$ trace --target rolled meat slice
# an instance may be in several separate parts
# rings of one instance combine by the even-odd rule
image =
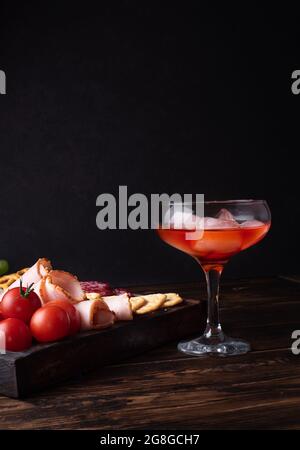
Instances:
[[[53,270],[48,274],[53,284],[60,286],[63,290],[67,292],[72,300],[77,302],[82,301],[85,297],[84,292],[80,285],[80,283],[75,275],[65,271],[59,270]]]
[[[43,296],[43,290],[45,282],[45,278],[41,278],[33,287],[34,292],[38,295],[42,303],[43,304],[44,304],[43,297],[45,294]]]
[[[73,306],[79,311],[81,319],[81,330],[102,329],[112,326],[115,320],[115,315],[108,307],[104,301],[95,299],[97,300],[86,300],[78,303]]]
[[[76,276],[64,271],[56,270],[51,270],[48,275],[38,282],[34,287],[35,292],[38,294],[44,304],[54,300],[67,300],[72,303],[76,303],[84,300],[84,293]]]
[[[20,280],[22,280],[22,284],[24,288],[25,287],[29,286],[33,283],[35,284],[39,282],[43,277],[47,275],[52,268],[51,263],[48,259],[44,258],[41,258],[30,268],[18,279],[12,283],[9,287],[9,289],[15,288],[20,286]]]
[[[106,303],[110,310],[114,312],[116,316],[116,320],[119,321],[128,320],[132,320],[133,318],[131,307],[129,300],[129,296],[125,293],[125,294],[113,296],[108,296],[102,297],[102,300]]]

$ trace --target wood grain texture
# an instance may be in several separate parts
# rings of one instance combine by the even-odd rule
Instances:
[[[82,374],[97,367],[102,367],[108,364],[118,362],[176,339],[181,339],[196,331],[201,323],[201,329],[205,328],[205,304],[196,300],[185,300],[180,305],[155,311],[151,313],[135,317],[132,321],[117,322],[114,326],[103,330],[93,330],[78,334],[62,341],[46,344],[35,344],[25,352],[10,352],[0,355],[0,393],[16,398],[24,397],[79,374]]]
[[[33,396],[24,401],[0,397],[0,429],[128,429],[132,428],[151,429],[240,429],[296,429],[300,428],[300,356],[293,355],[290,349],[292,331],[300,328],[300,284],[286,279],[274,278],[272,279],[244,280],[226,283],[222,289],[222,319],[225,331],[229,334],[250,340],[253,350],[246,356],[225,358],[211,357],[198,358],[182,355],[177,351],[175,342],[117,364],[106,367],[90,374]],[[186,296],[199,298],[205,295],[204,285],[187,284],[150,287],[156,290],[176,290]]]

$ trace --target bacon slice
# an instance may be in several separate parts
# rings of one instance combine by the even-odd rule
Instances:
[[[128,296],[125,292],[125,294],[114,296],[107,296],[102,298],[104,302],[108,305],[109,309],[114,312],[116,316],[116,320],[121,320],[119,321],[128,320],[132,320],[133,318],[131,307]]]
[[[43,304],[47,303],[54,300],[67,300],[72,303],[76,303],[84,300],[84,293],[76,276],[64,271],[56,270],[51,270],[46,277],[45,277],[36,284],[34,288],[35,292],[39,295]]]
[[[48,274],[51,279],[52,283],[60,286],[64,290],[69,293],[70,296],[73,300],[78,302],[84,300],[84,293],[76,276],[72,274],[65,271],[59,270],[53,270]]]
[[[44,303],[43,300],[43,290],[45,282],[45,278],[41,278],[33,287],[34,292],[38,295],[42,303]],[[45,297],[45,294],[44,295]]]
[[[20,280],[22,280],[22,284],[25,288],[33,283],[35,284],[39,282],[43,277],[47,275],[52,268],[51,263],[48,259],[44,258],[41,258],[30,268],[18,279],[12,283],[9,287],[9,289],[11,289],[20,286]]]
[[[81,330],[102,329],[112,326],[115,320],[115,315],[102,300],[85,300],[74,305],[77,310],[79,311],[81,319]]]

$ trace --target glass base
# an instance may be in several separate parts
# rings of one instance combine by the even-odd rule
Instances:
[[[250,351],[250,344],[245,341],[228,337],[223,334],[223,339],[219,341],[214,340],[205,336],[191,340],[192,341],[180,342],[178,345],[178,350],[184,353],[195,356],[217,355],[218,356],[232,356],[241,355],[246,353]]]

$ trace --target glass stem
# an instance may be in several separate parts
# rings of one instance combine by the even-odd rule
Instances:
[[[222,342],[224,339],[224,335],[221,326],[219,316],[219,288],[220,278],[223,270],[223,266],[219,266],[210,267],[203,267],[204,272],[206,277],[208,297],[207,316],[207,325],[204,334],[205,337],[211,341],[216,342]]]

